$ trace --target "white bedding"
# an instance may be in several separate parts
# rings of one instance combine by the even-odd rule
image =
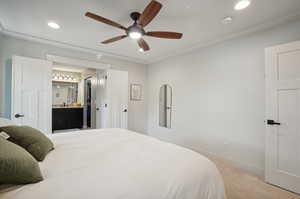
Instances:
[[[17,186],[0,193],[0,198],[7,199],[225,199],[224,187],[221,176],[213,163],[206,158],[193,151],[168,143],[163,142],[156,139],[129,131],[120,129],[103,129],[101,130],[91,130],[60,134],[56,134],[51,137],[55,145],[55,150],[49,153],[45,160],[40,164],[44,177],[44,181],[34,184],[23,186]]]

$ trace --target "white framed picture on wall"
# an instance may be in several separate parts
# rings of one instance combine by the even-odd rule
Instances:
[[[142,100],[142,86],[139,84],[131,84],[130,89],[130,99],[134,101],[138,101]]]

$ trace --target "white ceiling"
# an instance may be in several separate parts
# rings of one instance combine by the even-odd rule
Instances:
[[[178,31],[184,34],[183,39],[179,40],[156,39],[156,38],[144,37],[152,49],[146,53],[140,53],[136,42],[128,38],[112,44],[104,45],[99,42],[115,36],[125,34],[122,30],[94,21],[84,16],[86,11],[90,11],[115,21],[125,26],[131,25],[132,21],[129,16],[130,12],[137,11],[141,12],[151,0],[35,0],[0,0],[0,21],[5,30],[11,33],[36,37],[71,45],[108,53],[148,63],[185,50],[197,46],[202,46],[214,41],[223,39],[257,27],[262,27],[261,25],[278,21],[289,16],[296,16],[300,11],[300,0],[252,0],[252,4],[248,9],[241,11],[234,11],[233,7],[236,0],[158,0],[164,5],[158,16],[144,29],[154,31]],[[52,20],[60,24],[61,29],[57,30],[50,29],[47,25],[48,20]],[[228,25],[222,25],[221,20],[226,16],[233,16],[234,22]]]

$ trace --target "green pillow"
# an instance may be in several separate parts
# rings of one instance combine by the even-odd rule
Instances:
[[[0,127],[0,132],[3,131],[7,133],[10,137],[8,140],[22,147],[28,151],[35,159],[39,161],[43,161],[46,156],[53,148],[53,144],[49,138],[42,133],[36,129],[32,128],[28,126],[14,126],[16,125],[12,126]]]
[[[0,184],[24,184],[35,183],[43,180],[43,178],[37,161],[25,150],[21,147],[11,142],[0,137]]]

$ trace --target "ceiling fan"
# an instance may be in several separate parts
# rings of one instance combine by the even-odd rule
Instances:
[[[144,10],[142,14],[135,12],[131,13],[130,16],[134,21],[133,25],[132,25],[127,28],[117,23],[105,18],[89,12],[86,13],[85,16],[89,17],[95,20],[118,28],[124,30],[126,34],[111,38],[102,42],[104,44],[108,44],[125,38],[129,36],[131,38],[137,40],[137,42],[142,51],[146,51],[150,50],[150,48],[146,41],[143,38],[143,36],[158,37],[158,38],[171,39],[179,39],[183,38],[181,33],[161,31],[152,31],[148,32],[144,30],[144,27],[148,25],[155,17],[159,12],[162,7],[162,4],[154,0],[152,0]]]

